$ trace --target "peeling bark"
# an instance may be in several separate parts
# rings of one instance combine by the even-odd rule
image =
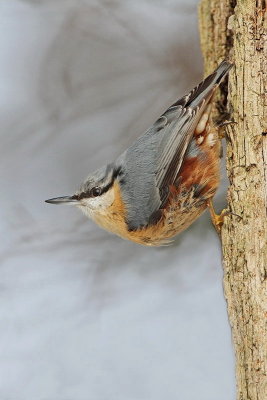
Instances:
[[[227,101],[232,120],[237,123],[226,127],[227,149],[227,171],[229,179],[228,206],[230,213],[226,218],[222,230],[222,241],[224,276],[224,288],[236,357],[237,398],[241,400],[267,400],[267,394],[267,13],[265,0],[202,0],[199,9],[201,43],[205,64],[205,72],[209,74],[224,58],[234,62],[235,66],[230,72],[229,81],[222,88],[218,98],[218,112],[224,110]]]

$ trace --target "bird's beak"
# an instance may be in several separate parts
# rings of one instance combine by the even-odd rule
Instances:
[[[59,197],[46,200],[45,201],[45,202],[53,204],[60,204],[73,205],[78,204],[79,201],[73,196],[62,196],[64,197]]]

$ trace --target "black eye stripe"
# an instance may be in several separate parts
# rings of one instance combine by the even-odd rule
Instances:
[[[114,181],[113,179],[110,183],[101,189],[101,194],[106,193],[113,185]]]
[[[100,196],[108,191],[113,185],[114,181],[113,181],[106,185],[107,186],[100,188],[102,187],[96,187],[91,189],[91,190],[84,192],[83,192],[78,195],[76,195],[72,196],[73,199],[80,200],[86,198],[96,197]],[[99,194],[94,192],[95,189],[99,189],[100,190]]]
[[[122,167],[117,167],[117,168],[113,170],[113,174],[112,178],[113,182],[117,177],[119,177],[123,175],[123,172]]]
[[[89,190],[82,192],[78,195],[76,195],[72,196],[73,199],[80,200],[85,198],[96,197],[100,196],[105,193],[113,186],[115,179],[122,176],[123,175],[123,171],[121,167],[117,167],[119,168],[113,169],[113,172],[110,183],[103,187],[99,186],[94,187]],[[92,192],[96,189],[100,189],[100,193],[99,194],[95,194]],[[124,179],[122,178],[121,178],[120,181]]]

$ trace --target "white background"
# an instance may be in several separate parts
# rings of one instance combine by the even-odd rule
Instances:
[[[46,198],[73,193],[89,172],[114,159],[174,101],[199,82],[202,76],[202,64],[198,37],[196,0],[109,0],[35,0],[29,1],[1,0],[0,5],[0,78],[1,126],[0,167],[1,185],[0,350],[0,400],[234,400],[234,369],[230,333],[222,287],[222,271],[219,241],[206,212],[190,229],[179,236],[173,247],[147,248],[123,240],[103,231],[72,207],[57,207],[43,203]],[[224,205],[226,182],[225,178],[216,198],[216,206],[219,210]]]

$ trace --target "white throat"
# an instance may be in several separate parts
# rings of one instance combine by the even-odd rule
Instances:
[[[115,197],[114,190],[113,186],[105,193],[97,197],[85,198],[81,200],[78,206],[89,218],[93,218],[95,214],[105,214],[107,209],[108,208],[113,204]]]

